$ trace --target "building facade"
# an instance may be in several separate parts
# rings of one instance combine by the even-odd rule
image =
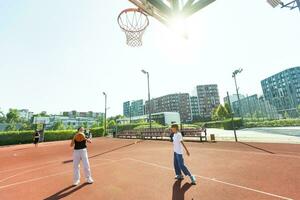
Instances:
[[[228,98],[227,96],[223,98],[224,104],[227,103],[229,103],[229,100],[230,100],[230,104],[231,108],[234,113],[238,113],[237,109],[236,111],[235,109],[234,111],[233,102],[238,101],[238,96],[237,94],[233,94],[229,96],[229,99]],[[239,98],[241,99],[245,98],[245,96],[241,94],[239,94]]]
[[[123,115],[126,117],[130,117],[130,101],[127,101],[123,103]]]
[[[130,106],[131,116],[139,116],[144,115],[144,102],[141,98],[140,100],[132,101]]]
[[[200,119],[200,115],[199,104],[198,97],[196,96],[191,96],[190,98],[191,110],[192,116],[192,120],[195,121]]]
[[[26,120],[30,120],[32,118],[33,114],[33,112],[31,112],[27,109],[20,109],[22,110],[17,110],[21,119]]]
[[[197,91],[198,100],[199,104],[199,110],[201,119],[202,118],[211,118],[212,113],[214,108],[218,107],[218,106],[220,103],[220,99],[218,90],[218,86],[215,84],[210,84],[208,85],[199,85],[196,87]]]
[[[156,98],[152,99],[151,100],[151,113],[170,112],[177,112],[180,114],[180,118],[182,122],[187,123],[191,122],[192,120],[191,106],[190,101],[190,97],[188,93],[178,93],[174,94],[171,94]],[[145,113],[147,114],[149,113],[148,109],[149,111],[148,101],[146,101],[145,108]]]
[[[71,111],[65,111],[61,113],[63,115],[61,116],[71,117],[69,118],[82,117],[95,118],[99,118],[99,117],[103,118],[104,117],[104,113],[98,112],[89,111],[87,112],[79,112],[75,110]]]
[[[297,108],[300,104],[300,67],[293,67],[295,68],[290,68],[267,78],[261,81],[262,88],[265,99],[270,102],[271,105],[275,106],[278,112],[283,116],[287,115],[290,117],[298,117],[299,115]]]
[[[180,118],[180,116],[178,112],[162,112],[160,113],[155,113],[151,114],[152,120],[162,125],[171,125],[172,123],[176,123],[180,124],[181,123]],[[126,124],[134,122],[140,122],[141,120],[148,121],[149,117],[148,115],[143,115],[139,116],[135,116],[130,118],[121,118],[117,119],[117,123],[120,124]]]
[[[242,111],[241,113],[244,118],[262,118],[273,119],[277,119],[280,117],[279,116],[275,107],[269,104],[269,102],[262,97],[258,98],[258,95],[254,95],[248,96],[244,98],[240,99]],[[232,107],[236,116],[238,116],[238,115],[240,108],[238,100],[232,102]]]
[[[132,117],[144,115],[145,111],[144,113],[144,102],[141,98],[140,100],[131,101],[127,101],[123,103],[123,115],[126,117],[130,117],[128,118]]]

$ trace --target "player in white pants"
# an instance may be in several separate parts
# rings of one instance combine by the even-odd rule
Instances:
[[[71,145],[72,148],[74,145],[73,160],[73,185],[75,186],[79,184],[80,182],[80,160],[82,160],[84,171],[85,176],[86,178],[86,182],[91,184],[93,181],[91,174],[87,151],[86,142],[91,143],[91,140],[86,138],[85,137],[84,133],[84,128],[82,127],[80,127],[72,140]]]

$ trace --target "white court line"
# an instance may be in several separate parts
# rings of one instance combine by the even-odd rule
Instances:
[[[44,166],[32,169],[25,171],[23,171],[19,173],[13,175],[0,180],[0,184],[1,183],[7,180],[20,175],[26,174],[26,173],[38,170],[52,165],[59,165],[62,163],[60,162],[55,162],[57,163],[49,164],[51,165],[44,163],[46,164],[43,164],[47,166]],[[93,159],[94,161],[103,160],[112,161],[116,161],[112,159],[103,158],[99,158],[97,159]]]
[[[12,169],[4,170],[0,171],[0,175],[2,173],[4,173],[17,170],[22,169],[29,168],[41,165],[50,164],[50,163],[62,161],[63,160],[55,160],[51,161],[44,163],[32,165],[23,167],[16,168]]]
[[[45,179],[52,177],[57,176],[64,174],[66,174],[73,171],[74,170],[68,170],[63,172],[52,174],[47,176],[43,176],[38,178],[29,179],[27,180],[14,183],[2,186],[0,186],[0,190],[3,189],[14,186],[19,185],[26,183],[32,182],[40,180]],[[107,165],[117,162],[124,160],[125,159],[121,159],[119,160],[114,160],[108,163],[105,163],[97,164],[90,167],[93,168],[95,167]]]
[[[279,198],[280,199],[289,200],[293,200],[293,199],[286,197],[270,193],[259,190],[258,190],[251,188],[235,184],[219,180],[218,180],[214,178],[207,177],[199,175],[194,175],[200,178],[215,182],[216,182],[238,188],[247,190],[263,194],[270,196]],[[157,164],[136,159],[132,158],[126,158],[126,159],[142,163],[148,165],[164,169],[173,171],[174,169],[164,166]]]
[[[35,171],[52,165],[56,165],[59,163],[54,163],[52,164],[48,165],[50,164],[48,164],[45,166],[40,167],[24,171],[20,172],[21,173],[17,173],[15,174],[0,180],[0,184],[1,183],[7,180],[20,175],[26,174],[26,173]]]

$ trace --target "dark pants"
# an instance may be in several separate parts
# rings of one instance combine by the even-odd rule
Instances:
[[[184,164],[184,162],[182,154],[178,154],[174,152],[174,167],[176,175],[182,175],[181,171],[187,176],[191,176],[191,174],[187,168]]]

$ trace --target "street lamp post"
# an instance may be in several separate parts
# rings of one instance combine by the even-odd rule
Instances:
[[[107,95],[104,91],[103,94],[105,97],[105,106],[104,121],[104,135],[106,135],[106,124],[107,110]]]
[[[232,77],[234,78],[236,90],[237,95],[238,99],[239,107],[239,112],[241,113],[239,113],[243,121],[243,115],[241,103],[238,90],[236,79],[236,76],[237,74],[242,72],[244,70],[241,68],[236,70],[232,73]]]
[[[146,70],[141,70],[143,73],[147,75],[148,92],[148,106],[149,118],[149,122],[150,132],[152,127],[151,110],[151,104],[150,95],[150,91],[149,76],[149,72],[145,71]]]

